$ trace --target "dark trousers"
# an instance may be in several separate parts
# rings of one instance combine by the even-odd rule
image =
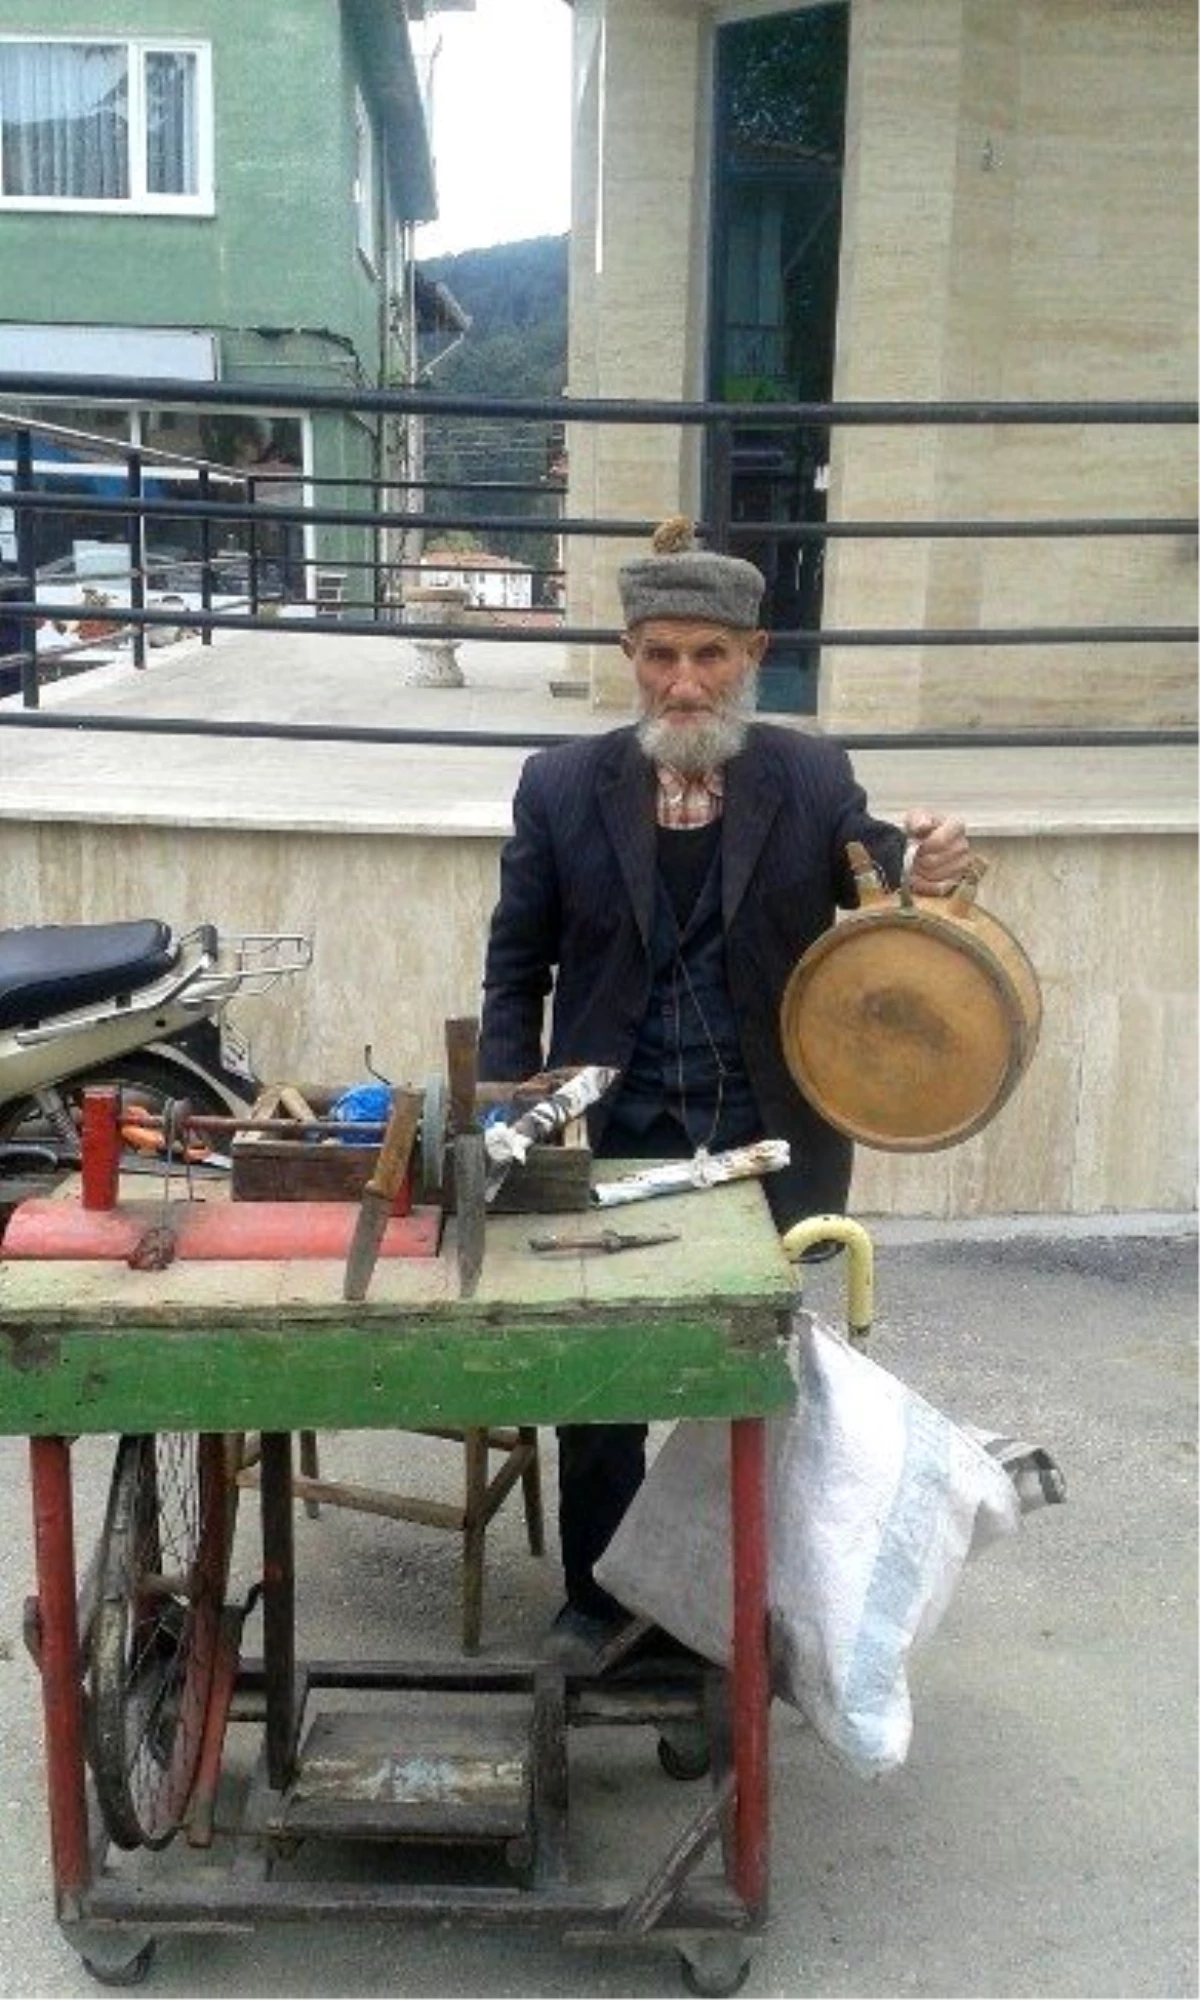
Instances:
[[[616,1617],[623,1608],[593,1579],[593,1566],[608,1545],[644,1477],[647,1427],[644,1423],[561,1427],[558,1431],[559,1461],[559,1533],[567,1603],[588,1616]]]
[[[557,1432],[559,1453],[559,1535],[567,1601],[572,1607],[589,1616],[614,1617],[624,1610],[594,1579],[592,1568],[609,1543],[644,1477],[647,1424],[619,1424],[560,1427]],[[611,1126],[596,1149],[597,1157],[644,1158],[689,1157],[693,1149],[674,1120],[663,1117],[646,1133],[613,1132]]]

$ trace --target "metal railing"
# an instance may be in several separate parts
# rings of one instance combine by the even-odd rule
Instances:
[[[438,731],[111,715],[72,709],[69,717],[40,711],[36,626],[49,616],[70,625],[95,615],[86,601],[50,601],[38,576],[38,524],[65,514],[117,528],[128,552],[129,602],[118,609],[137,663],[155,626],[195,627],[207,643],[217,630],[259,630],[269,608],[272,631],[376,636],[402,619],[408,579],[422,567],[410,539],[462,529],[491,537],[554,536],[564,563],[530,562],[533,583],[559,577],[575,538],[646,540],[655,521],[565,514],[563,480],[518,478],[472,483],[408,477],[317,477],[297,466],[290,474],[295,496],[278,497],[278,475],[180,457],[105,437],[88,443],[115,462],[114,490],[64,493],[38,485],[36,439],[62,430],[21,407],[51,399],[157,408],[227,408],[433,425],[468,418],[487,425],[604,426],[655,426],[704,432],[703,539],[711,548],[829,546],[841,542],[1196,538],[1196,517],[1168,515],[920,519],[754,518],[736,510],[739,438],[828,439],[838,429],[1137,427],[1194,427],[1198,406],[1184,402],[741,404],[592,400],[490,400],[405,390],[372,392],[110,378],[0,374],[0,444],[11,438],[11,470],[0,494],[0,530],[9,517],[10,572],[0,571],[0,613],[17,642],[0,650],[20,673],[21,706],[0,705],[0,725],[360,741],[535,745],[570,733]],[[825,654],[836,648],[1192,647],[1196,623],[1131,621],[949,626],[776,626],[772,645]],[[1195,728],[1095,728],[842,733],[849,744],[966,744],[1196,741]],[[152,603],[154,533],[167,521],[182,524],[193,534],[198,602],[181,610]],[[438,639],[609,644],[621,637],[617,628],[565,623],[481,625],[468,620],[437,627]],[[364,592],[329,606],[318,587],[320,569],[332,567],[370,579]],[[242,536],[245,591],[222,590],[232,575],[229,552],[214,546],[217,530]],[[357,534],[363,547],[326,560],[314,554],[314,539],[332,533]],[[490,507],[514,494],[544,498],[549,511],[537,516]],[[277,573],[280,547],[288,548],[305,587],[290,589]],[[195,497],[149,490],[173,474],[188,481]],[[330,488],[341,491],[342,505],[320,498]]]

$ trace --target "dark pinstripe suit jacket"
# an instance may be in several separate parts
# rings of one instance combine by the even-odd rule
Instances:
[[[479,1075],[490,1080],[518,1080],[546,1066],[592,1063],[625,1066],[651,988],[649,945],[655,882],[654,774],[630,726],[536,753],[525,766],[514,801],[514,833],[502,856],[500,897],[492,919],[484,982]],[[845,751],[832,740],[756,723],[742,752],[728,764],[722,829],[723,909],[729,985],[737,1015],[744,1058],[763,1121],[764,1135],[789,1140],[793,1165],[763,1182],[781,1227],[807,1214],[842,1210],[849,1186],[852,1148],[805,1103],[789,1076],[780,1046],[778,1019],[784,984],[801,953],[833,922],[836,904],[854,905],[854,888],[844,851],[847,840],[863,840],[893,883],[899,876],[904,838],[896,828],[871,816]],[[544,1002],[553,987],[548,1049],[544,1044]],[[593,1113],[592,1142],[603,1132],[605,1105]]]

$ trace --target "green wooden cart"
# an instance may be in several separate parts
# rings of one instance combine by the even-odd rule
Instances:
[[[674,1950],[693,1991],[727,1993],[742,1983],[765,1918],[768,1886],[768,1708],[763,1417],[790,1406],[794,1391],[784,1352],[797,1286],[756,1181],[659,1199],[636,1212],[679,1239],[618,1255],[535,1255],[528,1216],[489,1217],[485,1266],[474,1297],[460,1298],[452,1221],[435,1256],[382,1259],[365,1304],[341,1302],[341,1267],[325,1261],[181,1261],[155,1272],[112,1261],[12,1261],[0,1269],[0,1432],[28,1435],[38,1566],[28,1634],[41,1674],[56,1917],[93,1973],[126,1984],[146,1973],[156,1937],[174,1930],[249,1929],[268,1920],[423,1920],[556,1926],[565,1941]],[[302,1431],[671,1420],[685,1416],[730,1422],[733,1654],[729,1672],[662,1660],[643,1672],[630,1649],[604,1673],[573,1674],[540,1662],[307,1661],[296,1657],[291,1438]],[[626,1882],[574,1882],[566,1859],[572,1729],[632,1719],[668,1729],[686,1715],[707,1720],[712,1785],[670,1849]],[[324,1723],[302,1732],[316,1687],[424,1697],[525,1716],[504,1754],[454,1752],[458,1781],[419,1789],[395,1733],[381,1765],[379,1732],[360,1720],[358,1750],[389,1777],[347,1803],[312,1780]],[[287,1856],[299,1837],[320,1845],[321,1833],[446,1846],[496,1847],[509,1872],[493,1886],[462,1881],[290,1879]],[[246,1604],[226,1601],[232,1520],[231,1439],[261,1433],[262,1572]],[[72,1486],[72,1440],[103,1432],[120,1439],[106,1518],[77,1537],[98,1554],[78,1562]],[[255,1706],[263,1728],[258,1770],[237,1827],[213,1829],[227,1727]],[[131,1873],[121,1849],[162,1847],[175,1835],[211,1850],[199,1874],[142,1857]],[[243,1628],[261,1604],[262,1658],[247,1655]]]

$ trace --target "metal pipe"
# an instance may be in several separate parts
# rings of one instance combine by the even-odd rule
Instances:
[[[769,1873],[769,1706],[766,1484],[765,1426],[762,1418],[734,1419],[730,1425],[730,1496],[733,1581],[733,1625],[731,1687],[733,1758],[737,1784],[734,1824],[733,1885],[754,1918],[765,1914]]]
[[[206,516],[201,519],[200,540],[201,570],[200,574],[201,610],[206,615],[211,614],[213,601],[212,544],[212,522],[210,517]],[[209,470],[206,465],[200,469],[198,476],[198,489],[203,503],[209,504],[211,482]],[[201,631],[201,642],[203,646],[212,646],[212,625],[205,625]]]
[[[246,480],[248,532],[247,538],[248,560],[248,584],[249,608],[252,619],[257,622],[260,603],[260,586],[258,560],[259,550],[259,515],[256,503],[256,481],[251,477]]]
[[[850,1339],[865,1342],[874,1318],[874,1254],[872,1240],[863,1226],[849,1218],[839,1215],[821,1215],[805,1219],[788,1230],[782,1237],[782,1246],[789,1259],[798,1260],[806,1249],[819,1242],[837,1241],[847,1249],[847,1314]]]
[[[399,414],[488,417],[497,421],[539,419],[559,423],[622,422],[678,426],[702,424],[722,418],[741,426],[751,421],[756,429],[809,425],[858,426],[1142,424],[1165,425],[1195,424],[1200,414],[1196,401],[998,401],[807,403],[730,403],[608,398],[499,399],[433,395],[417,390],[344,390],[256,384],[95,375],[71,377],[44,372],[0,371],[0,396],[37,400],[69,394],[78,401],[156,402],[200,406],[228,406],[293,412],[299,403],[312,410],[381,411]]]
[[[52,1865],[57,1915],[66,1921],[78,1916],[80,1901],[91,1880],[85,1783],[82,1671],[78,1636],[70,1443],[61,1436],[30,1439],[30,1473],[38,1588],[39,1660],[43,1710]]]
[[[377,522],[383,527],[445,529],[468,527],[536,534],[559,528],[559,516],[496,516],[435,514],[358,508],[312,507],[302,504],[271,503],[271,517],[279,522],[366,526]],[[149,496],[141,500],[140,511],[145,518],[190,518],[248,522],[251,526],[262,521],[261,505],[250,501],[194,501]],[[578,517],[564,523],[569,532],[644,540],[658,524],[649,520]],[[126,516],[129,504],[123,497],[93,494],[70,496],[72,513]],[[57,494],[31,492],[23,496],[6,495],[6,502],[26,512],[55,514],[63,511],[63,497]],[[457,490],[473,491],[468,481]],[[247,489],[261,482],[246,480]]]
[[[1194,516],[991,519],[972,518],[954,522],[876,520],[828,521],[738,520],[734,526],[738,536],[770,536],[784,540],[942,539],[947,540],[1178,536],[1194,536],[1198,524]],[[378,509],[318,507],[271,503],[271,519],[287,524],[346,525],[452,530],[468,528],[497,533],[543,534],[550,528],[568,535],[638,540],[647,538],[659,523],[649,519],[544,515],[435,514]],[[157,517],[261,523],[262,511],[259,501],[185,500],[142,496],[137,512],[147,521]],[[61,513],[64,503],[61,494],[13,491],[5,499],[15,514]],[[724,547],[731,528],[728,505],[709,497],[705,519],[696,526],[714,548]],[[71,495],[72,513],[128,515],[130,505],[124,496]],[[466,480],[453,489],[460,493],[481,490]],[[247,480],[247,491],[260,483]]]
[[[292,1781],[296,1734],[295,1693],[296,1678],[294,1540],[291,1433],[262,1433],[260,1478],[263,1568],[263,1635],[266,1687],[266,1760],[268,1785],[280,1792]]]
[[[300,1133],[315,1133],[352,1137],[357,1134],[370,1134],[379,1140],[384,1130],[384,1120],[336,1120],[324,1118],[273,1118],[260,1120],[214,1115],[185,1113],[172,1121],[177,1134],[190,1131],[220,1133],[254,1132],[258,1134],[296,1137]],[[138,1130],[150,1132],[164,1131],[167,1121],[160,1117],[149,1116],[138,1119]]]
[[[116,733],[325,742],[359,742],[445,748],[539,748],[573,740],[583,733],[571,730],[547,731],[444,730],[323,724],[292,724],[244,721],[224,722],[198,718],[143,717],[78,711],[25,713],[0,711],[0,727]],[[961,732],[849,732],[839,733],[838,741],[849,750],[886,749],[1066,748],[1195,745],[1196,729],[1132,730],[980,730]]]
[[[1094,644],[1194,644],[1198,634],[1196,625],[1159,625],[1053,626],[958,628],[899,628],[777,629],[771,635],[776,643],[828,648],[883,646],[1012,646]],[[553,627],[549,636],[560,643],[619,644],[621,629],[562,625]],[[122,612],[122,621],[132,625],[179,625],[178,608]],[[534,633],[525,625],[485,627],[488,642],[528,644]],[[214,629],[261,629],[261,620],[249,614],[221,612],[209,620]],[[387,628],[377,619],[337,620],[337,630],[365,636],[386,636]],[[482,635],[478,625],[438,625],[437,638],[451,640],[479,640]],[[272,621],[273,630],[310,634],[317,628],[313,620],[282,616]],[[87,604],[54,604],[54,616],[68,622],[89,616]],[[11,607],[19,613],[30,609],[45,616],[46,604],[15,599]],[[204,614],[188,611],[188,622],[199,628]],[[411,637],[411,627],[402,636]]]
[[[26,426],[16,432],[13,487],[8,497],[15,515],[15,558],[21,577],[29,580],[27,587],[36,598],[36,516],[15,504],[24,496],[32,492],[33,478],[31,432]],[[33,611],[18,611],[18,645],[21,658],[21,687],[22,705],[28,709],[37,709],[40,697],[37,651],[37,619]]]
[[[130,621],[133,625],[133,662],[136,669],[145,668],[146,636],[137,616],[145,610],[145,545],[141,456],[135,449],[129,453],[126,468],[127,497],[132,506],[127,514],[127,535],[130,563]]]

